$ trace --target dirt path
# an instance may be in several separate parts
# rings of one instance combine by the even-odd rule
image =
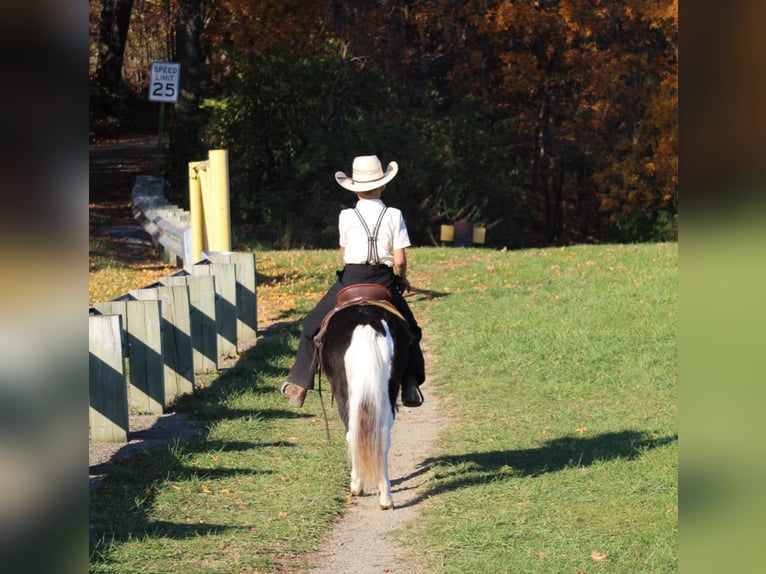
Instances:
[[[306,563],[316,566],[308,572],[316,574],[396,574],[411,573],[417,570],[404,548],[388,536],[391,532],[400,529],[418,516],[422,494],[418,488],[427,480],[429,469],[423,462],[434,453],[433,443],[445,422],[439,412],[438,401],[429,391],[429,385],[427,381],[422,387],[426,400],[421,407],[414,409],[401,407],[397,415],[392,434],[389,470],[395,507],[394,511],[383,511],[379,509],[377,495],[356,498],[316,551],[305,556]]]

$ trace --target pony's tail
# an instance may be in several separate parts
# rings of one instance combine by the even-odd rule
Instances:
[[[391,374],[391,367],[394,349],[393,340],[387,325],[383,320],[385,336],[378,333],[370,325],[362,325],[355,328],[345,355],[346,372],[348,384],[349,422],[347,437],[348,450],[358,478],[369,487],[378,484],[383,472],[384,456],[388,434],[389,417],[393,417],[389,400],[388,387]]]

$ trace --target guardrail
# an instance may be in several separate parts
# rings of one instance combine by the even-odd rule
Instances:
[[[199,386],[200,378],[223,368],[246,349],[255,344],[257,336],[256,268],[254,253],[229,252],[225,253],[207,253],[201,262],[160,279],[158,283],[137,289],[110,301],[96,303],[89,311],[89,382],[90,396],[89,425],[91,441],[127,442],[129,430],[129,410],[138,413],[162,414],[179,395],[192,392]]]
[[[158,251],[162,260],[176,265],[193,263],[192,244],[191,216],[189,212],[169,203],[164,196],[164,178],[145,175],[138,175],[131,194],[133,216],[151,237],[153,245]]]
[[[111,301],[97,303],[89,310],[89,351],[90,381],[89,435],[93,441],[127,442],[129,434],[129,412],[162,414],[179,395],[195,391],[200,376],[220,369],[245,349],[256,343],[257,330],[256,263],[254,253],[223,251],[204,251],[194,257],[189,213],[166,202],[163,178],[139,175],[132,191],[133,215],[151,237],[163,260],[184,267],[179,272],[161,278],[158,283],[134,290]]]
[[[231,250],[229,199],[228,150],[209,150],[207,160],[189,163],[189,212],[168,203],[164,195],[164,182],[163,178],[144,175],[137,176],[131,195],[133,216],[151,236],[153,244],[160,254],[161,260],[176,264],[191,265],[200,260],[203,252],[225,252]]]

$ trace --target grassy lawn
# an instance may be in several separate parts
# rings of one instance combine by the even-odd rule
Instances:
[[[429,293],[413,295],[411,303],[433,357],[431,394],[438,394],[450,422],[429,464],[433,472],[422,493],[421,518],[398,535],[405,541],[417,541],[412,551],[424,561],[423,572],[675,572],[677,568],[677,369],[676,364],[677,244],[590,246],[508,252],[473,249],[423,248],[410,250],[412,284]],[[346,505],[346,466],[341,423],[331,416],[331,445],[325,439],[318,400],[299,411],[289,409],[276,392],[295,355],[298,321],[334,278],[338,251],[258,252],[259,303],[268,303],[274,320],[284,321],[287,337],[260,343],[245,355],[238,366],[176,406],[206,424],[206,436],[153,449],[109,475],[91,497],[91,572],[270,572],[294,565],[296,556],[312,547]]]
[[[436,358],[433,374],[452,423],[441,438],[441,448],[432,461],[435,476],[424,492],[424,517],[413,525],[407,539],[417,539],[432,572],[676,572],[677,488],[676,245],[642,245],[638,246],[584,246],[503,254],[480,251],[434,252],[417,260],[417,266],[448,268],[449,272],[432,275],[428,288],[449,295],[435,300],[426,311],[426,336]]]

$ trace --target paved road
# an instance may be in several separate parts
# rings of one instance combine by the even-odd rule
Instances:
[[[130,199],[130,194],[136,175],[145,174],[152,174],[157,152],[157,136],[138,136],[100,144],[89,145],[89,156],[90,160],[89,171],[90,203],[117,202],[123,202]]]
[[[89,233],[91,238],[98,237],[103,238],[114,245],[115,256],[127,264],[134,264],[140,261],[157,261],[157,255],[152,246],[151,237],[137,222],[131,211],[131,193],[138,175],[152,173],[156,157],[156,136],[138,136],[89,146],[90,167],[89,172],[89,202],[90,220]]]

